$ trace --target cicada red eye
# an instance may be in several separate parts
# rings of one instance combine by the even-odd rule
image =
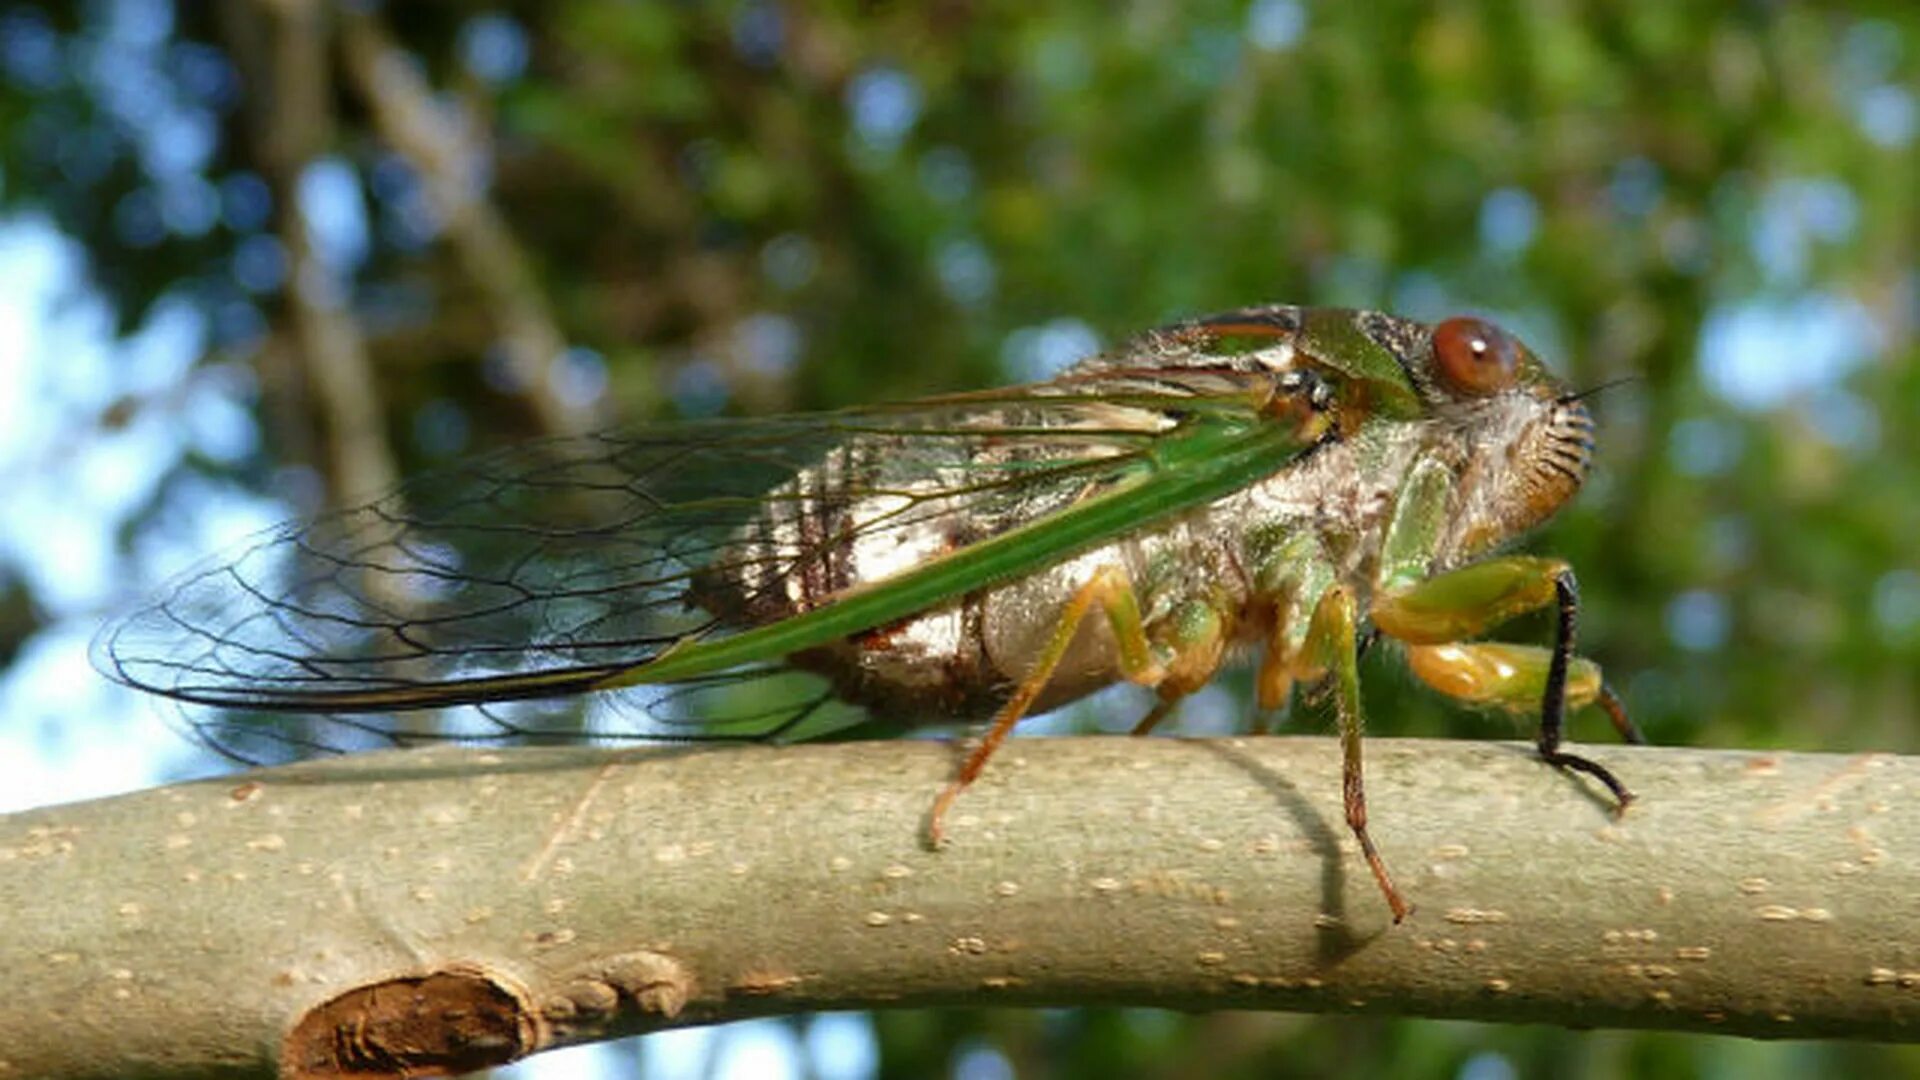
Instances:
[[[1432,344],[1435,365],[1442,380],[1454,391],[1471,396],[1487,396],[1512,386],[1517,377],[1522,348],[1512,336],[1486,320],[1470,317],[1454,317],[1441,322],[1434,330]]]

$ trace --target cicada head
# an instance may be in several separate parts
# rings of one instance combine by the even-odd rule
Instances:
[[[1456,475],[1455,531],[1445,547],[1457,559],[1488,549],[1546,519],[1574,495],[1588,475],[1593,449],[1593,420],[1579,396],[1569,393],[1522,342],[1493,323],[1466,315],[1429,325],[1370,311],[1311,309],[1303,318],[1301,346],[1317,363],[1343,376],[1340,428],[1352,435],[1376,419],[1392,421],[1395,429],[1452,465]]]
[[[1492,322],[1462,315],[1432,326],[1423,356],[1408,368],[1435,424],[1461,455],[1455,552],[1464,555],[1482,551],[1547,519],[1577,492],[1589,473],[1594,447],[1594,423],[1585,403],[1557,380],[1525,345]]]

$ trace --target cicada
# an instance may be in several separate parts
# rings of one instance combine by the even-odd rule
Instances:
[[[799,737],[853,721],[989,720],[989,726],[933,804],[929,839],[938,844],[946,813],[1021,719],[1124,680],[1153,690],[1157,701],[1134,730],[1144,734],[1237,654],[1254,655],[1257,705],[1277,710],[1298,686],[1324,687],[1339,721],[1347,822],[1397,922],[1410,911],[1366,829],[1358,655],[1377,637],[1394,642],[1419,681],[1462,703],[1540,713],[1539,756],[1598,779],[1624,807],[1631,795],[1606,767],[1561,748],[1566,712],[1598,703],[1629,741],[1640,737],[1594,664],[1574,654],[1578,603],[1574,572],[1561,560],[1494,553],[1564,505],[1588,476],[1595,441],[1591,414],[1518,340],[1486,320],[1455,316],[1432,326],[1375,312],[1268,305],[1162,327],[1035,385],[813,415],[686,423],[511,449],[422,480],[364,507],[280,528],[177,582],[156,601],[107,628],[96,651],[104,670],[126,683],[214,711],[195,725],[214,744],[251,755],[266,736],[300,750],[440,738],[527,741],[605,737]],[[1558,615],[1550,646],[1475,640],[1513,616],[1545,607]],[[600,698],[593,716],[552,704],[575,694]]]

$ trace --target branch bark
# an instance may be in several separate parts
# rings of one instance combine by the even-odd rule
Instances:
[[[1547,769],[1520,745],[1376,739],[1367,745],[1374,834],[1418,910],[1396,929],[1342,824],[1337,745],[1318,738],[1175,739],[1076,738],[1016,740],[956,806],[945,851],[920,843],[931,798],[955,762],[951,747],[931,742],[656,750],[439,750],[349,757],[13,815],[0,821],[0,967],[13,977],[0,1017],[0,1076],[235,1075],[420,1075],[481,1067],[552,1046],[674,1026],[812,1009],[994,1002],[1373,1012],[1800,1037],[1911,1039],[1920,1028],[1920,758],[1625,748],[1598,751],[1642,797],[1622,821],[1587,781]]]

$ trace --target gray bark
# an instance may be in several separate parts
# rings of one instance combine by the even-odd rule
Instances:
[[[0,964],[11,990],[0,1010],[0,1076],[333,1075],[352,1062],[373,1075],[474,1068],[556,1045],[681,1025],[811,1009],[1001,1003],[1352,1011],[1799,1037],[1909,1039],[1920,1027],[1920,758],[1595,747],[1641,798],[1619,821],[1591,782],[1543,767],[1519,744],[1371,740],[1367,782],[1375,837],[1417,911],[1395,928],[1343,825],[1336,743],[1319,738],[1138,739],[1015,739],[955,806],[944,850],[924,847],[925,812],[956,761],[952,746],[929,742],[629,751],[433,751],[355,756],[0,818]]]

